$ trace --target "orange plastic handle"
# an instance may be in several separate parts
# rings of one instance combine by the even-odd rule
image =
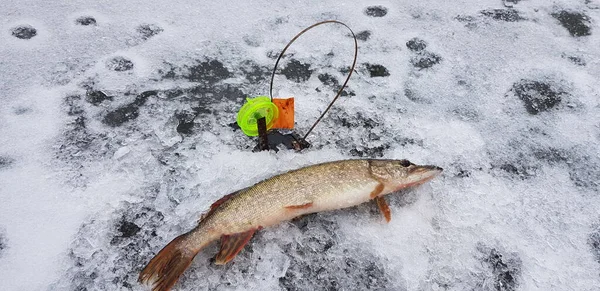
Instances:
[[[274,123],[272,128],[279,129],[293,129],[295,124],[294,115],[294,97],[290,97],[285,99],[277,98],[272,99],[273,103],[278,107],[279,111],[279,115],[278,119]]]

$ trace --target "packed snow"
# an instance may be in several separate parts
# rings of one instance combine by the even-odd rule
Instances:
[[[66,1],[0,1],[0,245],[0,290],[150,290],[137,282],[139,271],[172,238],[193,228],[198,218],[218,198],[287,170],[331,160],[354,158],[405,158],[417,164],[433,164],[445,169],[442,175],[420,187],[391,195],[392,222],[386,223],[372,204],[308,216],[259,231],[232,263],[218,267],[211,261],[218,248],[216,243],[200,253],[175,286],[175,290],[600,290],[600,43],[599,39],[600,3],[596,0],[377,1],[364,1],[230,1],[225,4],[196,1]],[[288,150],[253,152],[257,139],[245,136],[235,125],[235,117],[246,98],[268,94],[271,70],[280,51],[294,35],[315,22],[331,19],[342,21],[355,31],[359,44],[358,64],[346,91],[308,138],[312,146],[300,152]],[[296,133],[305,133],[341,86],[352,62],[353,42],[345,26],[321,25],[297,39],[283,59],[275,79],[274,97],[296,97]]]

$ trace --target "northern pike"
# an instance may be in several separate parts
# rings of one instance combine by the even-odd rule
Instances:
[[[196,227],[190,231],[175,238],[154,257],[140,273],[139,280],[142,284],[150,285],[154,291],[169,291],[182,274],[187,269],[198,252],[212,242],[220,238],[221,242],[220,250],[215,258],[215,263],[221,265],[231,261],[245,246],[257,230],[307,214],[351,207],[374,199],[388,223],[391,218],[390,210],[383,196],[406,188],[423,184],[443,171],[440,167],[425,165],[416,165],[407,160],[356,159],[329,162],[308,166],[277,175],[246,188],[225,196],[212,204],[209,211],[201,217]]]

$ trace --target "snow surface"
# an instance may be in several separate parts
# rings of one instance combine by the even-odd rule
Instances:
[[[217,249],[216,244],[201,252],[175,288],[185,290],[600,290],[600,87],[599,1],[504,0],[426,1],[280,1],[232,1],[211,4],[200,1],[66,1],[0,1],[0,290],[148,290],[135,281],[146,262],[173,237],[188,230],[215,199],[280,172],[324,161],[355,157],[407,158],[417,163],[443,166],[445,173],[422,187],[389,197],[394,219],[385,225],[373,205],[313,215],[261,231],[231,265],[218,267],[210,262]],[[309,138],[314,147],[299,153],[288,151],[252,153],[255,142],[230,126],[245,97],[267,94],[270,71],[280,50],[299,30],[325,18],[346,22],[360,37],[358,66],[344,95]],[[331,25],[310,31],[292,46],[275,80],[275,96],[296,96],[297,130],[303,134],[324,108],[347,73],[353,45],[344,27]]]

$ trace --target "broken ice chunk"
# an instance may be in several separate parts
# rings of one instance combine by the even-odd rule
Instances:
[[[115,152],[113,156],[113,159],[119,160],[120,159],[129,153],[130,151],[129,147],[125,146],[120,148],[116,151]]]
[[[154,129],[154,133],[159,139],[164,146],[170,147],[182,141],[183,137],[177,132],[177,129],[179,122],[176,117],[171,117],[166,122]]]

